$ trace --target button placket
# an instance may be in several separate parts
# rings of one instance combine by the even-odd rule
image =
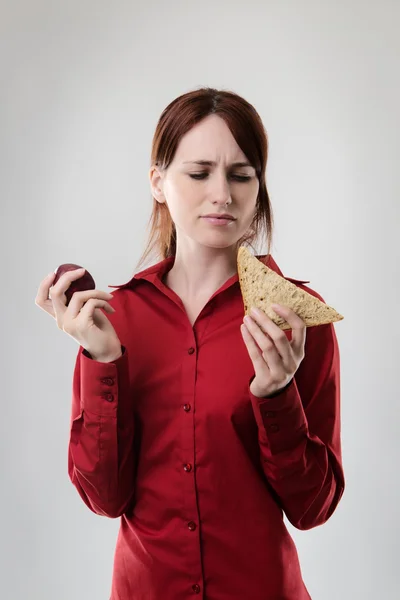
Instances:
[[[194,333],[192,329],[187,337],[183,351],[187,357],[182,360],[182,381],[181,393],[184,400],[180,407],[186,413],[180,417],[182,421],[181,432],[181,463],[180,468],[182,472],[182,491],[184,500],[182,508],[183,525],[187,532],[188,537],[188,546],[186,556],[186,568],[193,579],[193,584],[188,591],[197,595],[202,591],[196,580],[200,582],[203,576],[202,569],[200,539],[199,508],[197,503],[196,486],[196,470],[194,450],[195,432],[195,396],[197,361],[197,340],[198,332]]]

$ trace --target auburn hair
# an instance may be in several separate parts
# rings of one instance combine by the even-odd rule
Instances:
[[[267,254],[269,254],[272,242],[273,218],[272,209],[266,185],[266,177],[265,173],[268,154],[268,138],[260,116],[252,105],[242,97],[231,91],[220,90],[208,87],[204,87],[184,94],[173,100],[163,111],[158,121],[152,141],[151,166],[156,166],[163,170],[167,169],[173,159],[180,140],[194,126],[209,115],[216,114],[224,120],[237,143],[256,172],[259,182],[259,190],[257,199],[255,216],[248,233],[238,241],[237,246],[244,244],[252,246],[254,242],[261,242],[266,238],[268,247]],[[147,228],[149,231],[147,243],[137,266],[143,264],[151,253],[155,253],[158,259],[164,259],[176,255],[176,231],[166,203],[159,203],[153,196],[153,207]]]

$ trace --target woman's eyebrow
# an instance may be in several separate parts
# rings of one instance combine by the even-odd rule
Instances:
[[[197,160],[193,161],[184,161],[183,165],[184,164],[196,164],[204,166],[216,166],[217,163],[215,161],[203,160]],[[252,167],[252,165],[248,162],[235,162],[230,165],[232,167]]]

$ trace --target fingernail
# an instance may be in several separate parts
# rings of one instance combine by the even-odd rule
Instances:
[[[251,312],[252,314],[257,315],[259,316],[261,313],[261,311],[257,308],[256,307],[252,307]]]
[[[281,308],[282,307],[278,304],[271,304],[271,307],[275,310],[280,310]]]

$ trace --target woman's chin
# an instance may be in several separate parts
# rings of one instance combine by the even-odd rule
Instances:
[[[220,249],[232,247],[238,241],[237,236],[228,236],[214,235],[212,236],[202,236],[197,239],[197,242],[201,245],[211,248]]]

